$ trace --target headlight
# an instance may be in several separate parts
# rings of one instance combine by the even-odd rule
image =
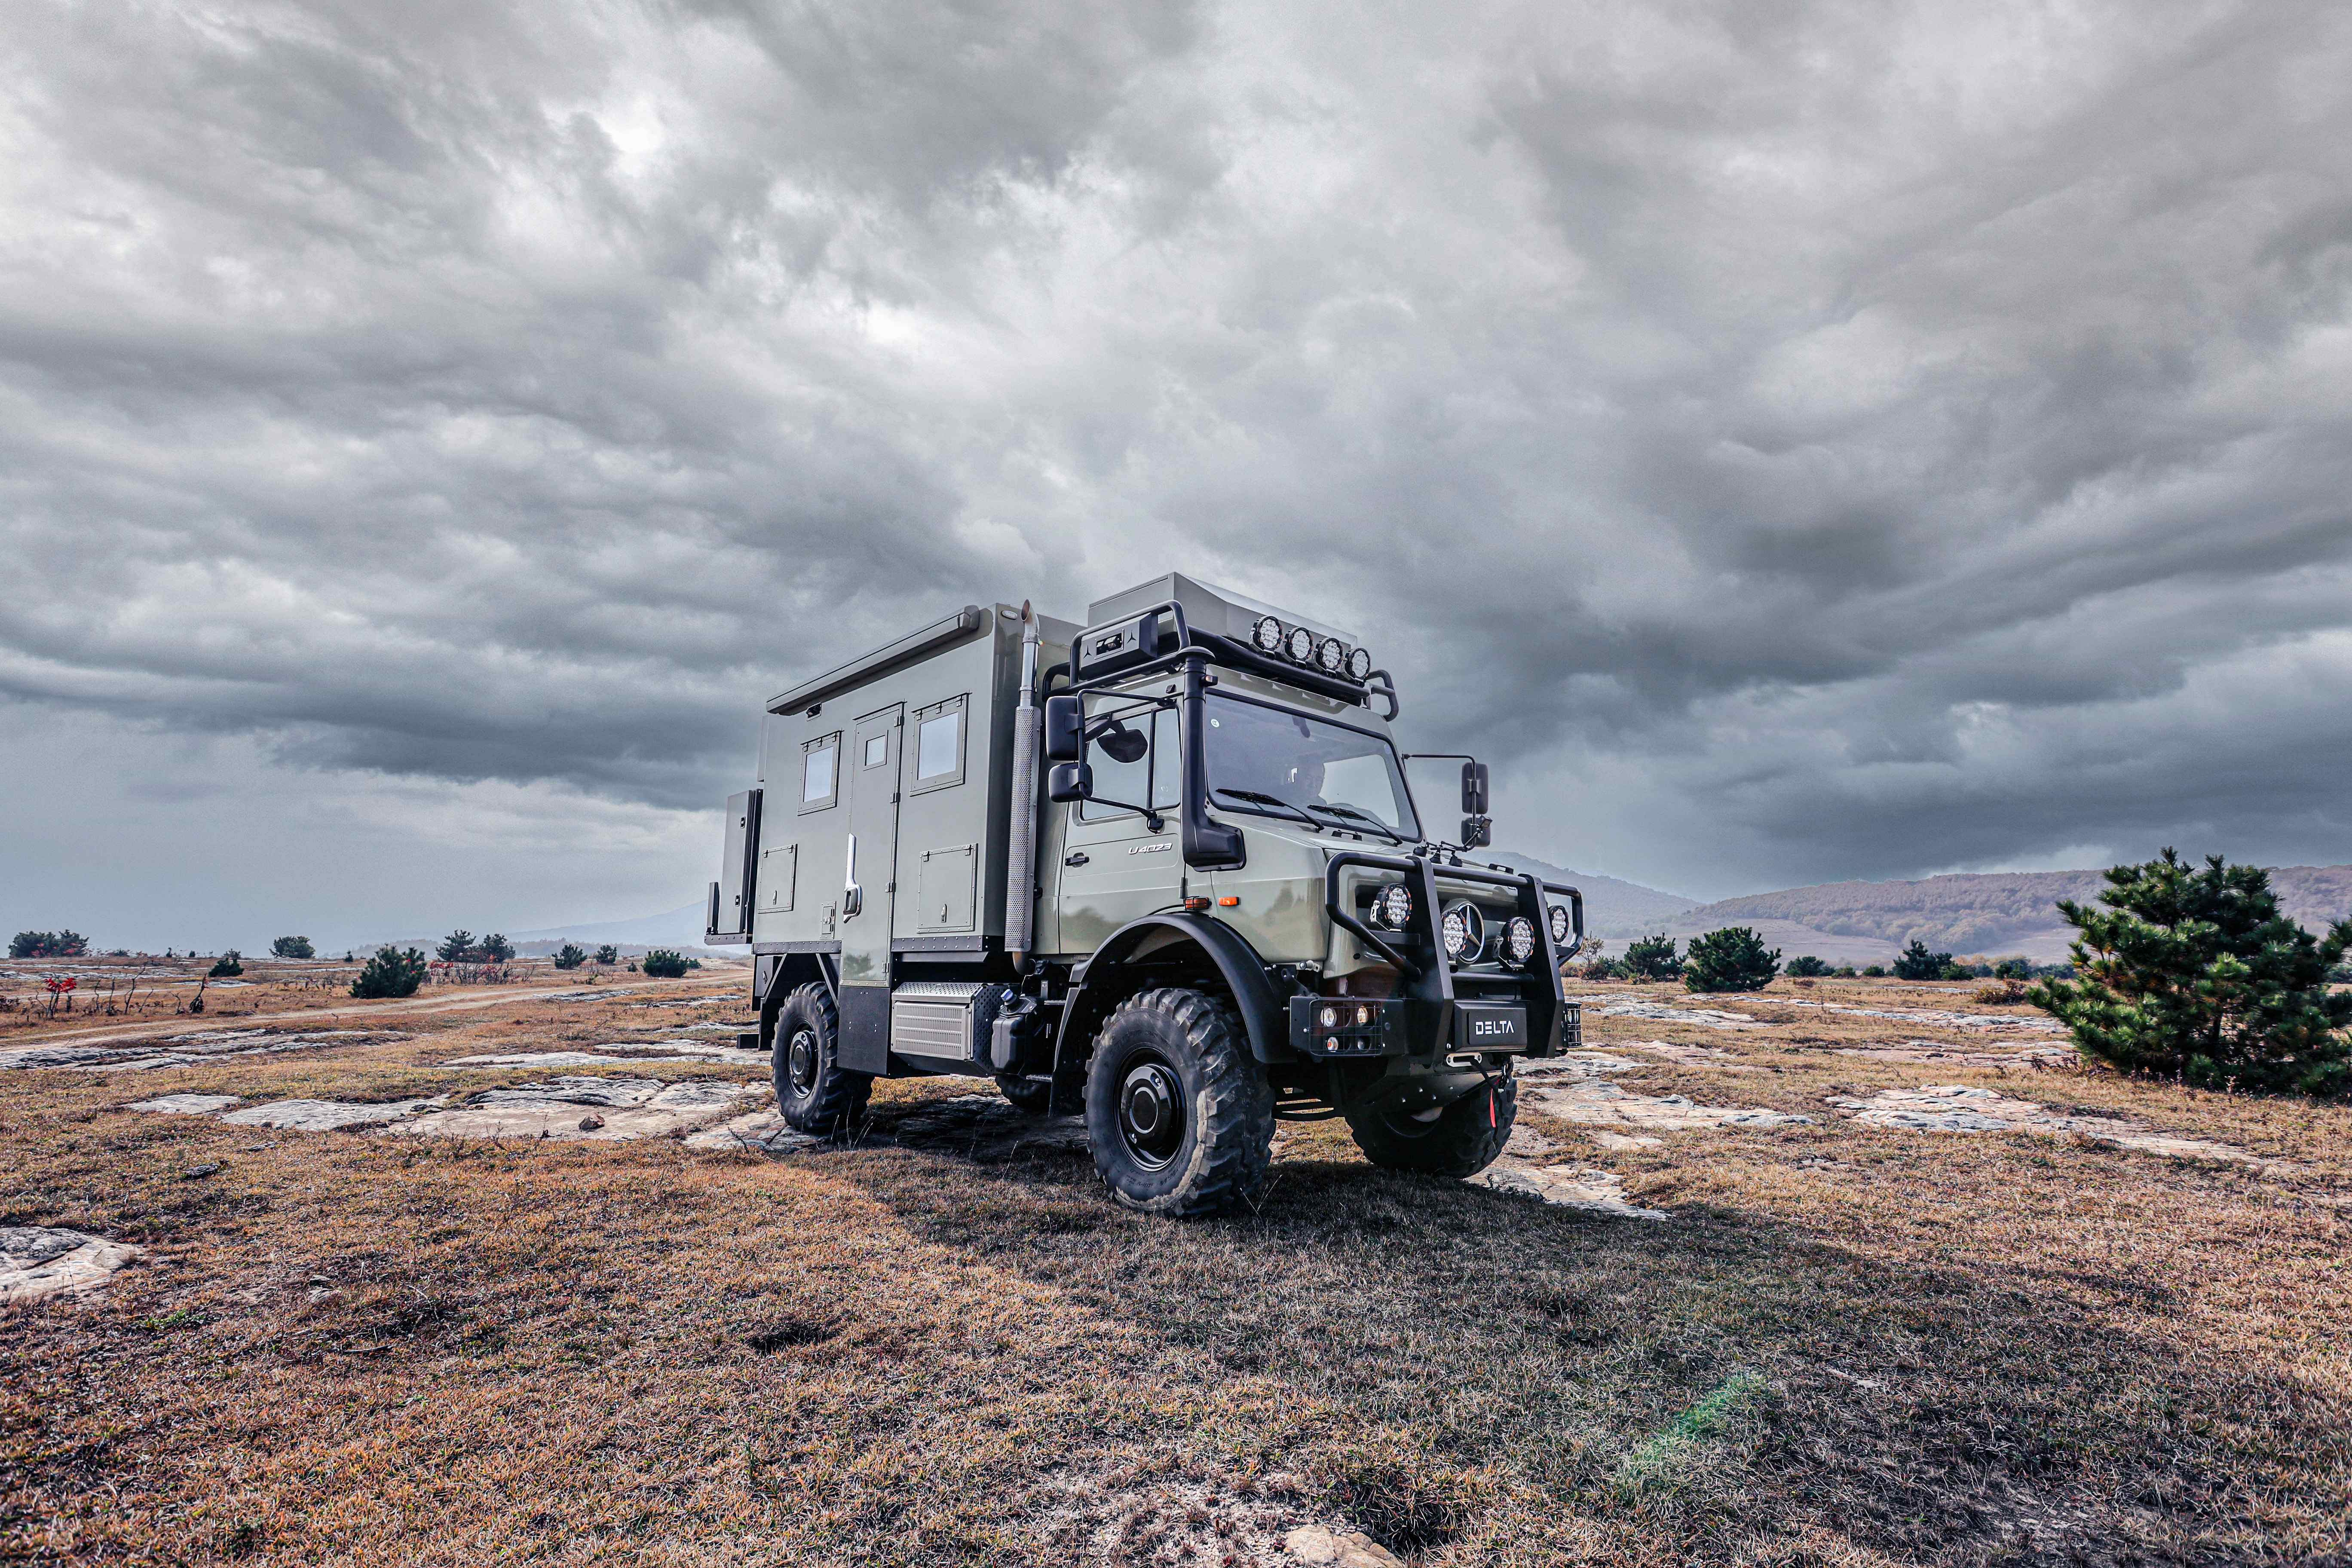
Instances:
[[[1312,633],[1304,627],[1295,627],[1288,632],[1284,650],[1294,662],[1303,665],[1312,664],[1317,641]]]
[[[1500,944],[1501,955],[1507,963],[1515,968],[1524,967],[1533,956],[1538,944],[1536,929],[1532,921],[1523,916],[1512,916],[1504,929]]]
[[[1410,922],[1412,911],[1412,900],[1409,889],[1402,884],[1391,884],[1379,889],[1374,896],[1371,910],[1374,923],[1390,930],[1402,931]]]
[[[1332,637],[1322,640],[1317,651],[1317,663],[1325,672],[1334,675],[1340,674],[1345,666],[1346,652],[1338,638]]]
[[[1441,926],[1441,936],[1448,961],[1459,964],[1475,963],[1483,952],[1485,944],[1485,920],[1475,906],[1466,901],[1458,901],[1444,910]]]
[[[1319,1009],[1318,1021],[1321,1027],[1328,1030],[1339,1027],[1341,1022],[1339,1009],[1334,1005],[1327,1004]]]
[[[1349,655],[1347,665],[1348,674],[1358,682],[1367,680],[1372,669],[1372,658],[1366,648],[1359,647]]]
[[[1570,942],[1573,934],[1573,926],[1569,909],[1555,903],[1548,908],[1548,921],[1551,936],[1555,946],[1564,949]]]
[[[1260,618],[1253,627],[1252,639],[1259,650],[1270,655],[1280,652],[1284,639],[1284,628],[1275,616],[1267,616]]]

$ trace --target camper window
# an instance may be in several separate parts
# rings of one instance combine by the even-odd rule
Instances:
[[[817,810],[833,805],[836,796],[835,774],[841,735],[835,732],[805,743],[804,752],[802,812]]]
[[[915,792],[959,785],[964,779],[964,716],[967,698],[961,696],[916,710],[918,734]]]

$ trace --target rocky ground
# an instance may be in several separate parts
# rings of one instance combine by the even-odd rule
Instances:
[[[2046,1018],[1948,986],[1785,981],[1753,997],[1584,984],[1588,1048],[1528,1068],[1510,1153],[1468,1184],[1385,1174],[1361,1163],[1339,1122],[1286,1126],[1261,1202],[1226,1219],[1180,1226],[1129,1216],[1103,1197],[1075,1121],[1020,1116],[984,1083],[938,1079],[878,1086],[870,1121],[845,1145],[810,1141],[773,1117],[761,1058],[739,1048],[740,973],[626,988],[552,985],[449,1005],[164,1020],[10,1039],[0,1058],[0,1554],[140,1561],[452,1562],[546,1556],[656,1562],[1756,1563],[2288,1561],[2342,1555],[2352,1542],[2344,1250],[2352,1173],[2345,1110],[2199,1094],[2083,1071]]]

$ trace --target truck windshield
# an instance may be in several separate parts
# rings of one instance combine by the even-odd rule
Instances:
[[[1205,765],[1213,804],[1278,816],[1307,815],[1321,826],[1381,831],[1414,841],[1421,837],[1392,745],[1382,736],[1294,711],[1212,693],[1205,710]]]

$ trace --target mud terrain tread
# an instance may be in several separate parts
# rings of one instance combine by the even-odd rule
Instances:
[[[1119,1154],[1118,1134],[1108,1113],[1112,1092],[1100,1090],[1095,1080],[1110,1054],[1098,1044],[1089,1068],[1087,1101],[1089,1139],[1097,1170],[1121,1205],[1147,1214],[1171,1217],[1193,1217],[1223,1210],[1255,1193],[1263,1184],[1270,1163],[1275,1120],[1273,1089],[1247,1045],[1242,1022],[1230,1007],[1200,991],[1162,987],[1128,997],[1105,1021],[1097,1041],[1106,1041],[1123,1020],[1140,1016],[1153,1016],[1197,1062],[1203,1084],[1192,1114],[1196,1125],[1192,1153],[1183,1175],[1171,1192],[1147,1197],[1131,1196],[1112,1179],[1112,1162]]]
[[[779,1012],[772,1048],[772,1079],[780,1112],[789,1125],[799,1131],[834,1136],[854,1126],[866,1108],[872,1086],[872,1076],[843,1070],[837,1064],[838,1014],[831,994],[822,983],[811,982],[793,991]],[[805,1106],[793,1107],[786,1057],[791,1022],[799,1014],[818,1028],[823,1059],[815,1089]]]
[[[1449,1106],[1427,1131],[1415,1136],[1402,1136],[1377,1110],[1346,1115],[1352,1136],[1368,1161],[1378,1166],[1464,1179],[1487,1168],[1505,1150],[1516,1121],[1517,1077],[1505,1076]],[[1494,1095],[1492,1126],[1487,1112],[1489,1091]]]

